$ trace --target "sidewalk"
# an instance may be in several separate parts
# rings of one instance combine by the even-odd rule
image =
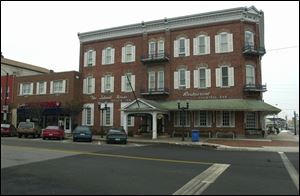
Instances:
[[[172,138],[168,137],[158,137],[158,139],[154,140],[149,137],[141,137],[137,138],[133,137],[129,137],[128,140],[129,143],[160,144],[182,145],[185,146],[195,146],[207,148],[212,148],[220,150],[228,150],[251,151],[266,151],[279,152],[277,151],[284,152],[299,152],[299,135],[295,135],[288,131],[283,131],[278,134],[265,136],[267,138],[253,139],[235,139],[213,138],[200,138],[200,142],[192,142],[190,136],[188,139],[187,136],[183,142],[181,137],[176,137]],[[100,136],[97,135],[92,138],[97,141],[105,141],[105,135],[102,139]]]

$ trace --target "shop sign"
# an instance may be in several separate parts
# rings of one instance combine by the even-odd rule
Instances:
[[[226,99],[229,97],[225,96],[216,96],[210,95],[210,92],[193,92],[191,93],[187,91],[183,93],[183,97],[191,97],[201,99]]]

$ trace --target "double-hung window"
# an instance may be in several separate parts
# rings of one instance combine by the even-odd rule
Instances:
[[[246,115],[246,128],[249,129],[255,129],[256,127],[256,113],[254,112],[247,112]]]
[[[184,69],[180,69],[178,70],[179,76],[179,88],[185,88],[186,86],[186,70]]]
[[[125,63],[130,62],[134,62],[135,60],[135,46],[131,44],[128,44],[123,47],[122,48],[122,62]]]
[[[223,66],[221,67],[216,69],[216,87],[229,87],[234,86],[234,68],[232,67],[227,66]]]
[[[151,59],[154,55],[155,57],[156,51],[156,42],[152,41],[150,42],[149,43],[149,56]]]
[[[157,87],[158,90],[164,90],[164,71],[158,71]]]
[[[105,75],[105,76],[101,78],[101,92],[103,93],[114,92],[114,77],[110,75]]]
[[[211,127],[212,112],[206,111],[195,111],[194,120],[195,127]]]
[[[250,65],[246,65],[246,85],[251,85],[249,86],[254,85],[255,85],[255,70],[254,66]]]
[[[155,80],[156,82],[155,76],[155,72],[153,71],[149,72],[148,73],[148,90],[151,91],[155,90],[156,86],[155,88],[155,82],[156,84]]]
[[[206,86],[206,68],[200,68],[199,71],[199,87],[201,88],[205,88]]]
[[[158,57],[163,57],[164,55],[164,40],[159,40],[158,43]]]
[[[211,87],[211,73],[210,69],[209,69],[205,67],[201,67],[198,69],[194,70],[194,88],[207,88]]]
[[[33,93],[33,83],[21,83],[20,86],[20,95],[32,95]]]
[[[188,55],[190,55],[189,44],[189,39],[188,39],[184,37],[181,37],[175,40],[174,41],[174,57],[190,56]]]
[[[126,75],[125,73],[125,82],[126,80],[125,84],[125,88],[126,92],[127,92],[131,91],[131,87],[132,75],[131,73],[127,73]]]
[[[41,82],[37,82],[36,93],[37,94],[39,95],[46,94],[46,90],[47,82],[43,81]]]
[[[84,67],[88,67],[95,66],[96,58],[96,51],[92,50],[89,50],[85,52],[84,55]]]
[[[245,39],[244,37],[245,41],[245,47],[254,47],[254,33],[250,31],[245,31]]]
[[[65,93],[66,89],[66,80],[57,80],[55,81],[51,81],[50,86],[50,92],[51,94],[60,93]]]
[[[110,64],[114,64],[114,57],[115,49],[111,47],[108,47],[102,50],[102,63],[103,65]]]
[[[94,124],[94,104],[84,104],[82,114],[82,125],[93,126]]]
[[[222,32],[215,36],[215,52],[217,53],[221,53],[232,52],[233,50],[233,34],[225,32]]]
[[[194,52],[193,50],[195,56],[196,55],[202,55],[209,54],[210,52],[210,37],[205,35],[199,35],[199,36],[194,38],[193,42],[194,46],[193,45]]]
[[[217,116],[216,119],[217,123],[217,127],[235,127],[235,112],[227,111],[220,111],[222,112],[217,112]]]
[[[95,93],[95,78],[91,77],[93,76],[89,76],[83,80],[83,94],[91,94]]]

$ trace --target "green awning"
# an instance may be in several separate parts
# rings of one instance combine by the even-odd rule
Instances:
[[[188,100],[189,106],[189,110],[192,111],[241,111],[256,112],[254,111],[264,112],[272,114],[278,113],[282,110],[271,105],[259,100],[235,99],[215,99],[213,100]],[[138,98],[122,110],[127,111],[144,111],[142,110],[149,111],[178,111],[178,104],[177,106],[178,101],[159,101],[149,100]],[[181,101],[181,106],[186,106],[186,99]],[[140,102],[139,106],[135,103]]]
[[[223,110],[232,111],[258,111],[272,113],[278,113],[282,110],[259,100],[235,99],[216,99],[214,100],[188,100],[189,104],[189,110],[203,110],[210,111],[208,110],[219,111],[225,111]],[[168,110],[178,110],[177,105],[177,101],[168,101],[164,102],[159,102],[162,108],[164,108]],[[185,106],[186,102],[185,100],[181,102],[181,106]]]

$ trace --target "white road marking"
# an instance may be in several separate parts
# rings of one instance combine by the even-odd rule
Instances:
[[[297,171],[287,157],[284,153],[285,152],[278,152],[280,155],[287,170],[298,191],[299,194],[299,175]]]
[[[211,184],[231,165],[229,164],[213,164],[213,165],[203,172],[197,176],[195,177],[182,187],[174,193],[172,194],[175,195],[198,195],[200,194]]]

